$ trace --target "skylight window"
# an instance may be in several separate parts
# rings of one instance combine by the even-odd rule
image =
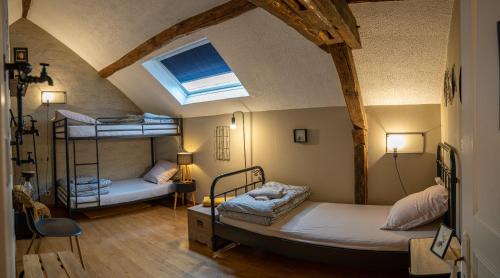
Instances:
[[[179,102],[182,105],[194,103],[249,96],[249,95],[237,77],[214,47],[206,38],[202,40],[180,48],[146,62],[143,65]]]

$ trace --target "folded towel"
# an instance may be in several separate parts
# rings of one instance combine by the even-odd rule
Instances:
[[[257,196],[253,198],[256,200],[259,201],[268,201],[271,199],[267,196]]]
[[[284,193],[284,188],[276,188],[264,187],[260,187],[262,188],[255,189],[247,193],[252,197],[254,197],[257,201],[257,197],[266,197],[269,199],[279,199],[283,197]]]
[[[230,200],[235,197],[229,196],[225,199],[224,197],[216,197],[215,200],[215,206],[217,206],[222,203],[226,201],[227,200]],[[210,198],[209,196],[204,196],[203,201],[202,203],[204,207],[210,207],[211,203]]]
[[[97,188],[96,190],[85,191],[79,192],[81,191],[78,191],[77,196],[80,197],[88,197],[95,196],[99,195],[98,192]],[[109,190],[104,188],[101,188],[100,191],[100,195],[104,195],[109,194]],[[71,190],[71,196],[74,197],[75,197],[75,193],[74,190]]]

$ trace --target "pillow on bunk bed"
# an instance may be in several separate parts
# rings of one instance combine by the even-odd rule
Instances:
[[[149,172],[144,175],[143,179],[146,181],[158,184],[165,183],[166,183],[176,174],[178,170],[177,168],[177,164],[172,162],[163,160],[159,160],[155,165]]]
[[[448,209],[448,191],[443,185],[434,185],[424,190],[410,195],[396,202],[391,208],[385,224],[381,229],[386,230],[407,230],[432,222],[445,214]]]
[[[60,120],[66,118],[68,119],[68,124],[71,125],[77,125],[94,124],[99,123],[98,121],[86,115],[71,111],[67,110],[60,109],[55,111],[55,121]]]

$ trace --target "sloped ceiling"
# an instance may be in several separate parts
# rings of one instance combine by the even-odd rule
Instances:
[[[257,111],[345,105],[334,65],[331,57],[286,25],[263,10],[255,9],[236,18],[177,40],[136,63],[112,75],[109,79],[144,111],[179,114],[188,117],[229,113],[236,110]],[[355,4],[351,6],[360,26],[363,49],[354,51],[362,93],[366,105],[409,104],[420,104],[439,103],[445,64],[446,50],[451,14],[451,0],[407,0],[399,2],[387,2]],[[226,0],[146,0],[138,1],[108,0],[104,1],[92,0],[33,0],[28,19],[47,31],[69,47],[98,71],[150,37],[181,20],[223,3]],[[237,75],[251,95],[247,98],[228,100],[181,106],[142,66],[142,62],[169,50],[204,37],[208,38]],[[9,0],[9,23],[13,22],[21,16],[21,0]]]

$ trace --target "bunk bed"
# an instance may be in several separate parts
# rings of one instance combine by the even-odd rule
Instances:
[[[103,208],[162,198],[167,196],[175,191],[175,187],[172,182],[160,184],[151,183],[139,178],[135,178],[113,181],[111,186],[107,187],[107,194],[102,194],[104,186],[101,184],[99,142],[103,140],[150,138],[151,168],[156,164],[154,139],[159,137],[176,136],[180,137],[180,145],[183,146],[183,123],[182,118],[170,118],[166,121],[156,122],[141,121],[137,122],[130,122],[128,117],[104,117],[98,118],[92,123],[76,123],[64,116],[63,119],[54,119],[52,133],[53,141],[52,152],[53,162],[53,183],[55,190],[55,204],[66,207],[69,217],[74,212],[92,209]],[[97,194],[92,196],[79,196],[77,187],[78,167],[92,167],[96,169]],[[95,141],[95,161],[87,162],[78,162],[76,147],[78,141]],[[57,142],[64,142],[64,185],[59,184],[58,175]],[[72,152],[72,166],[70,159],[70,152]],[[74,194],[69,194],[72,186]]]
[[[264,170],[259,165],[220,175],[215,178],[212,184],[210,193],[211,205],[212,246],[213,251],[217,251],[229,243],[233,242],[276,253],[289,257],[339,265],[357,267],[361,266],[396,269],[407,269],[409,265],[409,257],[408,250],[410,238],[433,237],[437,230],[439,221],[406,231],[383,230],[379,229],[387,216],[390,206],[361,205],[349,204],[323,203],[306,201],[300,206],[293,209],[286,217],[270,226],[265,226],[221,216],[216,210],[215,199],[238,195],[249,191],[266,183]],[[442,221],[452,229],[456,229],[456,219],[457,205],[456,201],[457,185],[455,152],[449,144],[440,143],[437,148],[437,175],[442,181],[448,192],[448,209]],[[222,192],[217,192],[217,187],[221,181],[233,176],[248,173],[252,173],[254,177],[251,182]]]

